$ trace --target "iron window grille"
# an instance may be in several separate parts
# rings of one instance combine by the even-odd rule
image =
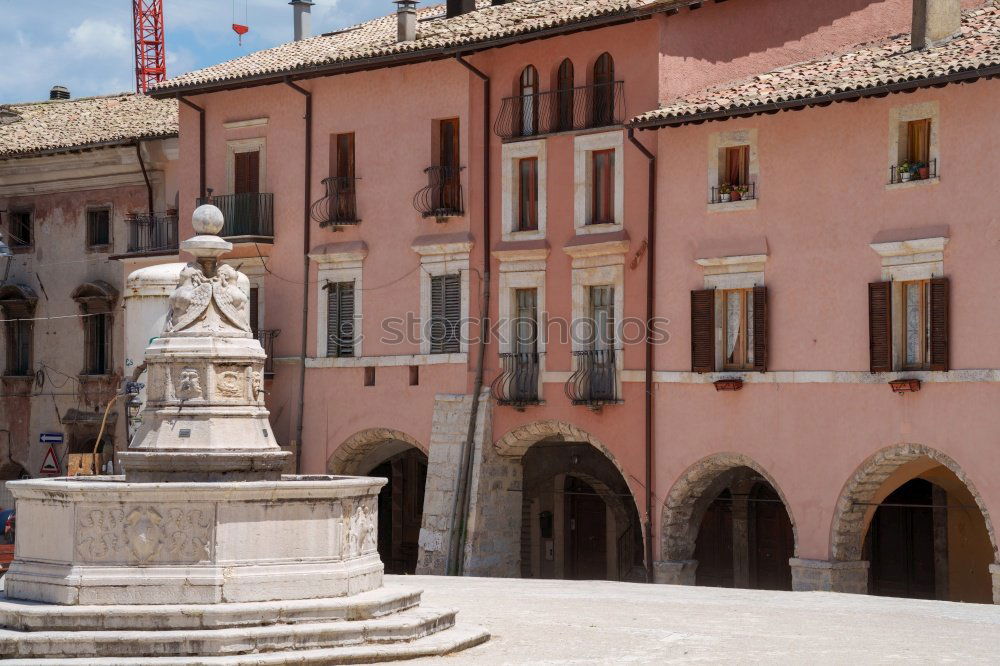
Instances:
[[[413,204],[415,209],[425,218],[432,217],[440,219],[450,217],[460,216],[464,214],[463,193],[460,174],[464,167],[442,166],[433,166],[425,169],[428,179],[428,185],[417,192],[414,197]]]
[[[311,216],[321,227],[357,225],[361,221],[357,214],[356,191],[356,177],[338,177],[328,177],[322,181],[326,191],[325,196],[314,203],[311,209]]]

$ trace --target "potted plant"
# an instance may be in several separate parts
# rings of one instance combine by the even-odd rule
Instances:
[[[907,161],[898,166],[898,171],[900,182],[906,182],[910,181],[912,175],[910,169],[910,165]]]
[[[719,187],[719,203],[725,203],[730,202],[732,193],[732,187],[727,183],[724,184]]]
[[[739,199],[744,200],[749,199],[749,195],[750,189],[748,185],[741,185],[736,188],[739,194]]]
[[[911,171],[916,175],[917,179],[924,180],[929,177],[929,167],[927,163],[921,162],[917,162],[912,166]]]

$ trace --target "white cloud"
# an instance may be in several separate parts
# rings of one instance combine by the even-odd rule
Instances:
[[[127,56],[131,55],[132,47],[132,38],[127,36],[123,26],[112,24],[106,21],[87,18],[80,25],[69,29],[69,44],[78,56],[105,58]]]

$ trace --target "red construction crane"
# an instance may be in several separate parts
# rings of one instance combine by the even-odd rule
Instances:
[[[164,35],[163,0],[133,0],[133,16],[135,41],[136,89],[138,93],[145,93],[151,85],[166,79],[165,46]]]

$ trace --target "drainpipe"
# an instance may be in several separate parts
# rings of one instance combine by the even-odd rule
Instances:
[[[154,210],[154,195],[153,190],[143,158],[141,148],[143,142],[139,141],[135,145],[137,157],[144,179],[147,191],[148,203],[148,213],[153,216]]]
[[[653,330],[655,311],[655,299],[656,215],[656,157],[640,142],[634,137],[634,128],[628,128],[628,139],[648,160],[648,201],[647,240],[646,301],[645,375],[644,433],[645,437],[645,462],[646,518],[644,526],[645,538],[645,558],[647,583],[653,582],[653,569],[652,518],[654,510],[653,469],[654,435],[654,425],[653,344]]]
[[[178,94],[177,100],[195,110],[199,113],[199,189],[201,198],[205,198],[206,194],[206,132],[205,109],[191,102]]]
[[[491,238],[490,213],[490,78],[463,58],[459,52],[455,59],[483,82],[483,260],[481,321],[471,410],[466,440],[463,447],[458,480],[458,486],[453,506],[451,533],[449,542],[448,575],[462,575],[464,568],[464,555],[467,538],[467,529],[471,500],[471,474],[480,399],[483,383],[485,357],[489,327]]]
[[[311,233],[310,215],[311,199],[312,167],[312,93],[294,83],[290,78],[286,78],[285,83],[294,90],[305,96],[305,147],[304,170],[303,249],[303,293],[301,347],[299,360],[300,364],[299,389],[295,445],[296,474],[302,474],[301,456],[304,413],[304,398],[309,307],[309,292]]]

